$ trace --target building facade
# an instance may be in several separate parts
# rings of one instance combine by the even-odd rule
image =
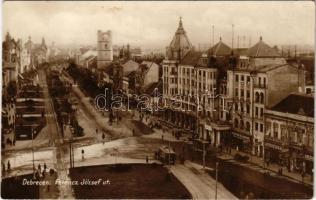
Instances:
[[[232,69],[227,71],[227,84],[228,96],[232,101],[233,105],[232,114],[232,122],[233,126],[232,131],[233,141],[232,145],[236,148],[244,150],[258,156],[264,156],[264,150],[263,146],[264,136],[264,115],[265,109],[273,106],[285,97],[292,92],[298,91],[300,87],[304,86],[304,70],[302,70],[297,66],[287,64],[284,58],[277,52],[262,41],[260,37],[260,41],[252,47],[248,49],[247,54],[238,56],[236,66]]]
[[[265,158],[266,162],[276,163],[287,168],[290,171],[302,172],[312,174],[313,165],[314,135],[314,97],[303,93],[293,93],[271,108],[266,110],[264,115],[265,121],[265,136],[264,140]]]

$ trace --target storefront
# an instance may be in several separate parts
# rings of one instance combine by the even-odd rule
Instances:
[[[232,148],[238,149],[239,151],[250,152],[251,148],[251,136],[249,135],[250,136],[241,133],[233,132],[232,133]]]
[[[272,141],[265,141],[265,161],[271,163],[279,164],[280,165],[284,164],[285,160],[284,160],[281,158],[285,156],[282,156],[282,146],[277,142],[276,141],[272,143]]]

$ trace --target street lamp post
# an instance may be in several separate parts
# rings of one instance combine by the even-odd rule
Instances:
[[[31,127],[32,142],[32,155],[33,169],[33,177],[35,180],[35,166],[34,151],[34,143],[33,138],[34,140],[34,134],[33,127]]]
[[[218,176],[218,162],[216,162],[216,178],[215,191],[215,200],[217,200],[217,190]]]

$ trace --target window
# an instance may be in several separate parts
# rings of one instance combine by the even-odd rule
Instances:
[[[275,121],[273,124],[273,137],[276,138],[278,137],[278,125]]]
[[[250,98],[250,90],[247,90],[246,93],[246,98]]]
[[[240,107],[242,114],[244,111],[244,107],[242,103],[240,103]]]
[[[260,132],[263,132],[263,124],[260,124]]]
[[[263,105],[264,101],[264,94],[262,93],[260,93],[260,103],[262,103]]]
[[[263,108],[260,108],[260,117],[262,118],[264,113]]]
[[[258,103],[259,101],[259,93],[257,91],[255,94],[255,102]]]
[[[246,104],[246,113],[249,114],[250,112],[250,108],[249,104]]]
[[[259,77],[259,87],[261,84],[261,77]]]
[[[244,91],[245,90],[241,89],[241,98],[245,97],[244,96]]]
[[[255,107],[255,115],[257,118],[258,114],[258,107]]]
[[[239,127],[239,123],[237,122],[239,122],[237,118],[235,118],[235,128],[238,128]]]
[[[263,86],[266,87],[266,78],[263,78]]]
[[[238,97],[238,88],[236,88],[235,91],[235,96]]]
[[[250,131],[250,123],[248,122],[246,122],[246,131]]]
[[[239,110],[238,109],[238,104],[237,103],[233,104],[235,105],[235,111]]]
[[[242,119],[240,122],[240,129],[244,129],[244,123]]]
[[[258,123],[256,121],[255,126],[255,130],[258,131]]]
[[[238,79],[238,75],[235,75],[235,81],[238,82],[239,80]]]
[[[244,76],[242,74],[240,78],[242,83],[243,81],[244,83]]]
[[[247,76],[247,84],[250,84],[250,76]]]

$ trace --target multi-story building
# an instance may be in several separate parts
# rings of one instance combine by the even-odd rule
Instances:
[[[166,100],[167,109],[163,113],[163,117],[167,125],[184,130],[186,132],[190,132],[196,140],[199,137],[209,141],[214,144],[218,145],[220,141],[219,133],[212,129],[210,125],[211,121],[214,117],[214,98],[217,93],[218,66],[216,62],[211,62],[209,53],[212,53],[213,57],[223,57],[227,52],[227,45],[221,41],[217,44],[208,52],[203,53],[195,51],[187,36],[182,24],[182,20],[180,18],[179,26],[170,44],[167,48],[167,52],[165,60],[163,62],[163,96]],[[231,52],[228,49],[228,54]]]
[[[5,82],[4,86],[8,86],[8,83],[17,81],[18,72],[20,68],[21,50],[21,46],[19,45],[20,43],[13,38],[12,39],[9,33],[7,33],[5,40],[2,44],[3,51],[2,55],[3,71],[7,77],[4,77]]]
[[[269,109],[266,109],[264,114],[265,124],[265,134],[264,143],[265,157],[266,161],[277,163],[288,168],[289,171],[297,171],[301,172],[303,171],[312,175],[313,163],[314,137],[314,97],[311,95],[307,95],[303,93],[292,93],[277,104]]]
[[[304,70],[297,66],[287,64],[285,60],[275,49],[270,47],[262,41],[260,37],[260,41],[252,47],[248,49],[246,55],[238,55],[237,64],[234,68],[227,71],[227,97],[231,99],[233,104],[232,115],[232,122],[233,126],[232,130],[233,146],[243,150],[247,150],[259,156],[263,156],[264,127],[264,113],[266,108],[272,107],[282,100],[285,97],[292,92],[296,92],[300,87],[304,87]]]

